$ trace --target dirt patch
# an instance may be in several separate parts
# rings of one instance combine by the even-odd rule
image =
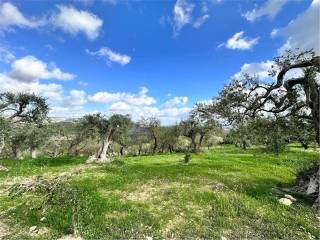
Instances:
[[[0,239],[2,239],[7,236],[11,234],[11,233],[10,229],[8,225],[0,221]]]
[[[109,219],[116,218],[124,218],[128,216],[128,212],[126,211],[115,211],[105,214],[105,217]]]
[[[184,184],[176,182],[155,181],[154,181],[151,181],[147,183],[142,185],[135,190],[135,191],[131,192],[125,196],[126,199],[131,201],[140,202],[144,202],[152,200],[163,197],[167,194],[169,194],[173,191],[178,188],[179,189],[188,186],[187,184]]]

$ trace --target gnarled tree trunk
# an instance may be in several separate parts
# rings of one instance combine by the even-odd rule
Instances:
[[[107,155],[107,151],[111,143],[108,138],[107,139],[101,140],[99,149],[98,150],[96,154],[89,157],[87,161],[87,163],[94,163],[92,162],[99,163],[107,163],[111,162],[111,160]]]

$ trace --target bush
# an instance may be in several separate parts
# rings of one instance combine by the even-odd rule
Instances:
[[[187,152],[184,157],[184,163],[189,163],[191,159],[191,154],[188,152]]]

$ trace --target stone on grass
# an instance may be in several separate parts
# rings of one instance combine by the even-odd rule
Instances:
[[[32,233],[38,233],[38,229],[37,226],[33,226],[29,228],[29,232]]]
[[[296,202],[298,200],[292,196],[288,194],[285,194],[284,197],[291,200],[292,202]]]
[[[46,217],[42,217],[40,220],[40,222],[44,222],[46,219]]]
[[[5,172],[9,171],[9,169],[1,165],[0,166],[0,171],[5,171]]]
[[[282,198],[278,200],[280,201],[279,202],[284,205],[289,206],[293,203],[292,202],[290,199],[286,198]]]

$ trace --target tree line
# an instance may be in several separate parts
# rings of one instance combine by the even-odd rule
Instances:
[[[313,142],[320,144],[319,118],[320,100],[320,85],[319,81],[320,59],[313,51],[287,51],[286,53],[274,59],[269,80],[264,80],[254,75],[244,74],[239,78],[235,78],[228,84],[209,102],[196,104],[187,119],[170,126],[163,126],[158,119],[151,117],[134,122],[129,115],[114,114],[108,117],[100,113],[87,115],[74,121],[53,122],[48,118],[49,106],[45,98],[29,93],[14,93],[8,92],[0,93],[0,157],[22,159],[26,154],[35,159],[39,154],[46,156],[73,155],[81,155],[88,156],[88,162],[109,162],[112,155],[135,155],[174,152],[198,151],[205,147],[210,147],[218,143],[230,143],[245,149],[251,145],[263,145],[268,149],[277,153],[281,152],[289,142],[299,142],[305,149]],[[289,78],[285,75],[292,70],[300,70],[300,75]]]

